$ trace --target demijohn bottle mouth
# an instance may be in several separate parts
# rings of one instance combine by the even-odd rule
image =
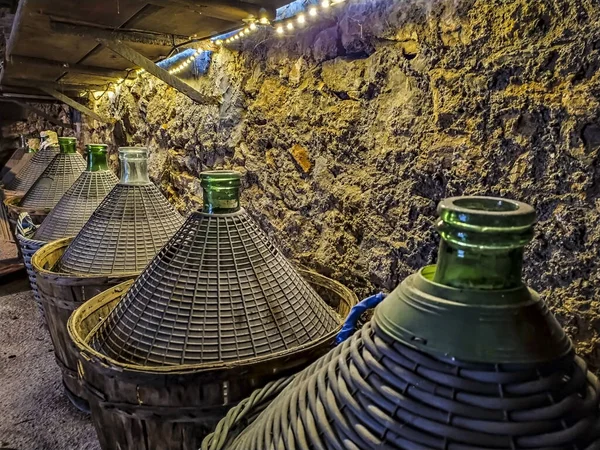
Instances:
[[[118,151],[119,156],[121,173],[120,184],[129,185],[135,185],[150,184],[151,182],[149,178],[147,165],[149,152],[147,148],[143,147],[120,147]]]
[[[201,184],[203,191],[203,212],[214,214],[219,214],[234,213],[240,209],[240,197],[241,173],[231,170],[213,170],[211,171],[205,171],[200,174]]]
[[[58,143],[60,148],[60,152],[69,154],[70,153],[76,153],[77,142],[76,138],[72,137],[59,137],[58,139]]]
[[[97,171],[108,170],[108,166],[106,157],[108,148],[107,144],[86,144],[87,164],[87,169],[85,170],[92,172]]]

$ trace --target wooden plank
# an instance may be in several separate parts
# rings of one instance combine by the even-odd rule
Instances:
[[[97,90],[106,89],[106,84],[87,84],[65,83],[58,83],[50,81],[29,79],[22,78],[24,79],[11,79],[4,82],[3,86],[31,87],[30,88],[42,89],[42,87],[60,90],[61,92],[68,91]]]
[[[215,2],[188,0],[148,0],[149,3],[159,6],[166,7],[178,7],[186,9],[202,16],[216,18],[230,22],[239,23],[243,20],[251,16],[258,18],[261,13],[261,7],[258,5],[237,1],[231,1],[229,2],[220,0]],[[270,14],[266,8],[264,12],[267,16],[271,15],[274,19],[274,9]]]
[[[6,45],[5,58],[8,59],[13,53],[16,44],[20,34],[22,23],[29,0],[21,0],[18,5],[10,35]]]
[[[155,33],[136,30],[121,29],[115,30],[79,24],[55,21],[51,21],[51,27],[52,31],[61,34],[73,35],[85,38],[112,40],[118,40],[128,42],[135,42],[149,45],[166,46],[171,46],[183,44],[189,41],[189,37],[170,34]]]
[[[55,125],[67,128],[75,129],[75,126],[73,124],[65,123],[56,118],[33,106],[21,101],[15,100],[9,100],[9,101],[18,105],[45,119],[51,123]]]
[[[106,119],[100,116],[90,109],[71,98],[54,89],[46,87],[40,87],[40,89],[59,100],[75,109],[88,116],[100,122],[107,123],[113,123],[113,120]]]
[[[52,68],[59,68],[69,72],[94,75],[111,78],[117,78],[124,77],[126,72],[100,67],[77,64],[70,64],[66,62],[55,61],[41,58],[13,55],[11,59],[7,61],[8,65],[23,66],[34,66]]]
[[[167,84],[196,102],[206,104],[219,104],[220,100],[218,97],[205,95],[199,92],[189,85],[184,82],[180,79],[170,74],[167,70],[163,69],[150,60],[121,42],[112,40],[98,39],[101,44],[118,54],[132,63],[144,69],[149,73],[157,77]]]

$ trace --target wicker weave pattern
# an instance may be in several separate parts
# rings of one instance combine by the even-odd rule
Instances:
[[[86,163],[82,156],[78,153],[67,154],[65,153],[59,153],[53,160],[26,193],[21,202],[21,207],[32,208],[53,208],[86,168]]]
[[[73,185],[66,192],[38,229],[35,235],[36,240],[50,241],[77,235],[82,228],[102,201],[118,182],[118,178],[109,170],[94,172],[84,171]]]
[[[35,153],[29,161],[21,166],[20,167],[17,174],[13,180],[8,183],[5,187],[8,190],[20,191],[27,192],[52,161],[59,152],[59,147],[47,147]]]
[[[245,211],[232,214],[217,215],[194,213],[139,277],[126,296],[109,316],[94,338],[96,349],[119,361],[153,366],[160,365],[198,364],[214,362],[246,360],[289,350],[319,339],[339,327],[340,321],[336,315],[274,246]]]
[[[21,147],[16,149],[2,168],[0,168],[0,177],[4,177],[9,171],[19,163],[25,153],[25,147]]]
[[[3,176],[1,183],[5,186],[11,183],[15,178],[23,166],[29,163],[29,162],[36,153],[26,153],[22,155],[19,161],[16,162]]]
[[[141,185],[129,185],[117,184],[99,206],[68,248],[59,263],[59,271],[70,273],[102,274],[135,272],[141,271],[184,222],[183,218],[153,184]]]

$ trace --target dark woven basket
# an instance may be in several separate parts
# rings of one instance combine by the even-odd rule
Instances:
[[[43,222],[36,232],[35,238],[40,240],[49,241],[77,235],[82,228],[102,201],[118,182],[118,178],[109,170],[102,171],[84,171],[75,182],[65,193]]]
[[[2,178],[14,167],[21,161],[23,157],[26,153],[25,154],[26,147],[20,147],[15,150],[12,154],[9,159],[0,170],[0,178]]]
[[[86,165],[85,161],[79,153],[59,153],[46,168],[22,198],[20,206],[30,208],[53,208],[58,202],[64,194],[73,184],[85,169]]]
[[[24,153],[18,161],[14,161],[13,165],[3,174],[0,183],[5,186],[11,183],[15,178],[23,166],[29,163],[29,162],[36,153]]]
[[[52,161],[59,152],[59,148],[53,146],[42,149],[36,153],[32,157],[27,163],[21,165],[14,179],[4,186],[8,190],[27,192]]]
[[[173,366],[242,361],[286,352],[320,339],[339,327],[339,318],[298,273],[292,265],[270,241],[245,210],[225,214],[193,213],[142,273],[129,292],[94,335],[95,349],[120,362],[148,366]]]
[[[58,263],[60,271],[76,274],[106,274],[140,272],[183,223],[184,219],[171,205],[154,184],[144,185],[131,185],[117,184],[105,198],[75,238]]]
[[[16,234],[20,249],[27,272],[34,299],[39,310],[43,322],[45,322],[44,310],[38,290],[36,274],[33,268],[31,259],[37,250],[46,245],[47,241],[41,241],[30,238],[35,232],[35,228],[29,228],[29,232],[21,226],[22,218],[20,218],[16,231]]]
[[[124,364],[107,357],[90,347],[90,339],[101,322],[111,311],[131,286],[132,282],[126,282],[93,298],[76,310],[69,320],[68,333],[80,352],[79,372],[89,396],[93,422],[103,449],[144,450],[198,449],[203,438],[216,424],[229,408],[257,388],[272,380],[299,370],[324,353],[330,348],[339,329],[334,330],[317,343],[269,357],[251,359],[241,362],[222,362],[172,367],[159,367]],[[357,300],[355,295],[341,284],[315,273],[300,270],[301,275],[326,299],[332,300],[340,317],[345,317]]]
[[[72,312],[86,301],[112,287],[138,276],[140,272],[125,273],[109,275],[79,274],[70,274],[57,272],[54,268],[73,238],[65,238],[50,242],[33,255],[31,263],[35,272],[38,291],[44,310],[47,325],[53,345],[57,364],[62,372],[63,382],[67,396],[75,406],[83,411],[89,410],[83,389],[77,375],[77,352],[67,333],[67,322]]]

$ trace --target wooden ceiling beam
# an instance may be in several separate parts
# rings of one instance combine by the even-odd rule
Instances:
[[[64,103],[75,109],[83,114],[87,115],[93,119],[103,123],[114,123],[114,120],[104,118],[82,104],[73,99],[54,89],[45,87],[41,87],[40,89]]]
[[[100,67],[77,64],[73,64],[41,58],[13,55],[7,62],[8,65],[21,66],[33,66],[49,68],[56,68],[73,73],[93,75],[102,77],[113,78],[118,78],[126,76],[126,71],[122,71]]]
[[[231,22],[238,23],[252,16],[258,19],[259,17],[264,16],[270,20],[275,18],[275,8],[263,8],[259,5],[242,1],[232,0],[218,0],[212,1],[204,0],[200,1],[196,0],[146,0],[151,4],[164,7],[178,7],[185,8],[201,15]]]
[[[58,126],[74,129],[75,127],[73,124],[65,123],[60,120],[29,104],[25,102],[14,99],[8,99],[7,101],[16,104],[38,116],[45,119],[51,123]]]
[[[13,86],[20,87],[26,87],[44,90],[41,88],[49,88],[58,90],[62,92],[69,91],[97,90],[101,90],[105,89],[106,85],[96,84],[61,83],[57,83],[52,81],[29,79],[9,79],[3,85],[3,87],[9,87]]]
[[[167,84],[196,102],[204,104],[220,104],[220,98],[213,96],[208,96],[196,90],[179,78],[172,75],[166,70],[160,67],[150,60],[138,52],[119,41],[113,40],[98,39],[98,42],[115,53],[119,55],[136,66],[143,68],[144,70],[158,78]]]
[[[137,30],[119,29],[114,30],[105,28],[59,21],[51,20],[50,25],[52,31],[61,34],[72,35],[85,38],[94,39],[119,40],[120,41],[138,43],[149,45],[162,46],[170,47],[183,44],[189,41],[189,37],[177,35],[157,33]]]

